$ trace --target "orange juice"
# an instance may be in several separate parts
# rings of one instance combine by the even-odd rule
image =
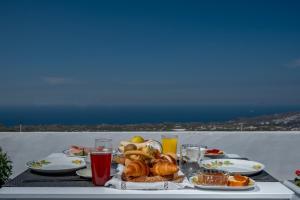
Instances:
[[[177,151],[177,145],[178,141],[177,136],[170,137],[164,136],[162,136],[161,143],[162,141],[162,145],[163,153],[171,153],[175,155],[176,155]]]

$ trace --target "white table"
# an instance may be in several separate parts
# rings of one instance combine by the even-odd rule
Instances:
[[[284,181],[283,184],[293,191],[295,192],[295,198],[293,199],[297,200],[300,200],[300,187],[297,186],[289,181]]]
[[[253,190],[247,191],[228,191],[206,190],[191,189],[175,190],[158,190],[154,191],[144,190],[120,190],[103,187],[4,187],[0,189],[0,199],[292,199],[294,196],[294,192],[279,182],[257,182],[258,187]],[[231,155],[231,157],[237,157],[237,155]]]
[[[292,199],[294,194],[292,191],[279,182],[257,182],[258,188],[250,191],[224,191],[202,190],[195,190],[191,189],[177,190],[149,191],[123,190],[101,187],[66,187],[62,188],[54,187],[4,187],[0,189],[0,198],[15,199],[19,198],[24,199],[28,198],[29,199]]]

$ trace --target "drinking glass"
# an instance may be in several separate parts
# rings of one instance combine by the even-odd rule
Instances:
[[[90,155],[91,159],[92,179],[94,185],[101,186],[103,186],[110,178],[110,174],[112,155],[112,140],[110,139],[103,138],[99,139],[95,139],[95,147],[92,151]]]
[[[204,145],[200,145],[200,157],[199,162],[200,164],[203,159],[204,159],[205,153],[208,148],[208,147]]]
[[[162,135],[161,137],[161,141],[162,145],[163,153],[170,153],[176,156],[177,152],[178,136],[179,135],[174,135],[168,134],[170,135]]]
[[[180,166],[183,172],[185,172],[187,175],[188,176],[200,169],[199,162],[201,157],[202,151],[203,146],[196,144],[182,144],[180,148]]]

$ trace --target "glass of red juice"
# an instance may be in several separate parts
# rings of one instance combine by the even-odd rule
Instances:
[[[112,155],[112,140],[110,139],[106,139],[102,138],[100,139],[96,139],[95,142],[95,147],[90,154],[91,160],[92,180],[94,185],[100,186],[104,186],[104,185],[110,178],[110,174]]]

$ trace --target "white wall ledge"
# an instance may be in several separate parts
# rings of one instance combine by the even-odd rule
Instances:
[[[299,152],[300,138],[300,131],[286,132],[288,131],[280,131],[240,132],[218,131],[214,132],[210,131],[189,131],[179,132],[175,131],[174,133],[178,134],[180,143],[198,143],[213,148],[220,148],[229,153],[236,153],[243,157],[248,157],[249,159],[264,163],[267,171],[280,180],[293,179],[295,169],[299,168],[300,164],[300,156]],[[160,134],[172,133],[170,132],[20,132],[0,132],[0,146],[7,152],[14,164],[14,173],[12,178],[26,169],[25,164],[28,160],[40,159],[52,153],[61,152],[73,144],[78,144],[82,145],[93,146],[95,138],[104,137],[109,137],[113,139],[114,146],[116,147],[120,140],[125,140],[135,135],[140,135],[146,138],[152,138],[160,141]]]

